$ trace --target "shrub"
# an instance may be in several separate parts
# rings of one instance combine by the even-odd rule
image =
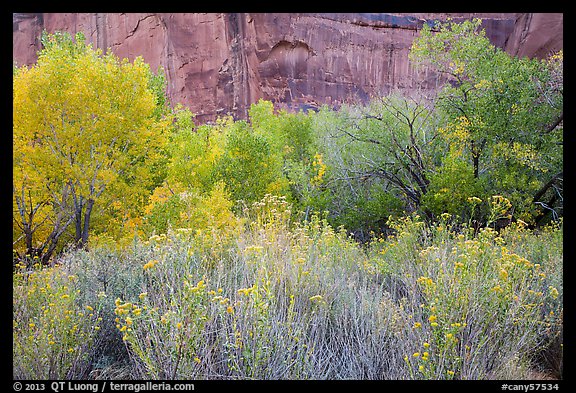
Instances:
[[[32,270],[26,270],[25,265],[18,265],[13,277],[13,377],[17,379],[62,379],[85,378],[90,369],[92,357],[98,343],[97,338],[102,320],[98,299],[91,303],[81,302],[80,289],[76,275],[68,274],[58,266],[51,268],[42,268],[37,263]]]

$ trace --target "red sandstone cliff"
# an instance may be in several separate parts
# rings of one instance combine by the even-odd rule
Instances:
[[[425,71],[417,71],[409,64],[408,53],[411,44],[423,24],[449,17],[458,20],[480,17],[489,37],[494,44],[517,56],[542,57],[563,47],[563,14],[478,13],[444,14],[279,14],[248,13],[230,14],[192,14],[90,13],[58,14],[13,14],[13,58],[18,65],[35,63],[41,30],[77,32],[81,30],[95,47],[109,48],[121,58],[141,56],[155,69],[163,65],[168,79],[168,93],[173,103],[180,102],[190,107],[200,121],[212,120],[218,115],[229,113],[243,119],[251,103],[263,98],[293,108],[326,104],[336,105],[350,100],[363,100],[372,95],[384,94],[393,89],[409,90],[418,88],[435,90],[439,82],[435,74]]]

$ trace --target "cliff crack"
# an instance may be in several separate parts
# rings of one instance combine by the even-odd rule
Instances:
[[[140,25],[141,22],[152,17],[154,17],[157,15],[153,14],[149,14],[143,18],[139,18],[137,22],[135,27],[126,35],[126,38],[129,38],[133,36],[138,29]]]

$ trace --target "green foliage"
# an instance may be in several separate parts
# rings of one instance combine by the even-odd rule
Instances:
[[[249,203],[259,200],[268,192],[282,194],[286,182],[282,179],[278,160],[273,153],[271,144],[268,139],[254,132],[248,123],[239,120],[229,129],[223,154],[218,165],[218,175],[227,185],[234,200],[242,200]]]
[[[533,247],[522,248],[512,239],[530,234],[523,225],[512,227],[504,234],[500,235],[490,227],[481,228],[475,237],[472,230],[454,231],[445,219],[429,228],[416,217],[397,220],[390,224],[397,232],[397,237],[375,244],[375,250],[381,249],[373,258],[374,269],[383,271],[392,282],[400,280],[399,288],[413,288],[407,295],[406,309],[410,316],[407,328],[414,337],[413,346],[404,357],[411,379],[468,379],[507,378],[506,371],[510,367],[515,374],[530,366],[537,353],[554,341],[554,336],[561,332],[562,319],[557,316],[560,311],[558,288],[550,284],[548,277],[562,264],[562,256],[535,258]],[[546,241],[549,235],[547,231],[539,240]],[[508,368],[508,362],[514,363]]]
[[[170,224],[173,228],[192,227],[200,223],[188,218],[194,215],[193,210],[201,211],[206,198],[218,184],[224,184],[226,197],[235,203],[228,210],[239,211],[243,203],[248,205],[260,199],[266,194],[283,195],[290,199],[305,204],[311,187],[309,183],[314,176],[318,179],[319,162],[312,162],[312,132],[310,116],[302,114],[274,113],[272,103],[268,101],[261,101],[250,108],[250,122],[234,121],[230,117],[217,119],[216,124],[194,125],[194,115],[186,108],[178,105],[174,111],[174,126],[166,148],[168,159],[165,183],[157,187],[146,208],[144,231],[150,235],[153,231],[164,234]]]
[[[454,216],[459,217],[464,221],[471,217],[471,212],[467,203],[469,198],[476,197],[481,199],[484,198],[484,188],[479,179],[474,178],[473,167],[469,163],[458,159],[448,155],[443,161],[441,166],[438,171],[430,176],[430,182],[428,190],[422,199],[422,208],[432,213],[437,217],[444,213],[448,213]]]
[[[563,117],[563,100],[561,63],[563,56],[561,52],[543,60],[512,57],[500,49],[491,45],[480,25],[480,19],[461,23],[441,24],[434,33],[427,25],[413,44],[409,57],[415,62],[429,66],[447,77],[447,81],[438,97],[438,110],[447,113],[448,123],[439,130],[446,142],[448,150],[473,166],[474,177],[481,179],[490,193],[504,195],[513,200],[518,216],[527,221],[536,222],[540,217],[535,210],[534,197],[538,197],[538,190],[562,170],[562,149],[557,146],[562,143],[562,129],[558,123]],[[561,209],[561,201],[550,208]],[[557,186],[556,192],[562,193]]]
[[[167,148],[170,159],[166,181],[170,184],[175,185],[179,184],[187,188],[193,188],[203,193],[210,191],[217,179],[217,166],[224,150],[228,129],[234,122],[229,118],[220,119],[214,126],[204,125],[196,127],[193,121],[194,116],[189,109],[179,105],[174,109],[175,124]]]
[[[344,224],[366,241],[369,230],[381,231],[386,229],[385,222],[389,215],[399,214],[403,211],[414,211],[420,207],[422,195],[427,191],[430,174],[433,170],[437,143],[435,126],[440,120],[426,101],[413,99],[396,94],[380,99],[375,99],[365,106],[357,105],[341,108],[338,112],[324,108],[314,118],[324,162],[328,168],[323,192],[331,197],[326,208],[331,214],[335,225]]]
[[[83,303],[78,301],[80,288],[75,275],[68,275],[59,268],[42,269],[37,262],[33,271],[27,271],[25,264],[18,265],[13,277],[14,300],[13,305],[13,369],[14,379],[56,379],[85,378],[90,370],[90,363],[97,344],[96,340],[102,319],[99,314],[99,303]]]

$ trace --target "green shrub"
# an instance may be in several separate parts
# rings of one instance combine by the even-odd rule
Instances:
[[[102,320],[101,305],[98,298],[90,302],[82,302],[82,288],[79,284],[77,276],[65,272],[61,267],[42,268],[37,263],[32,270],[26,270],[25,266],[19,265],[13,276],[13,375],[15,379],[78,379],[87,378],[93,356],[98,344],[97,338]]]

